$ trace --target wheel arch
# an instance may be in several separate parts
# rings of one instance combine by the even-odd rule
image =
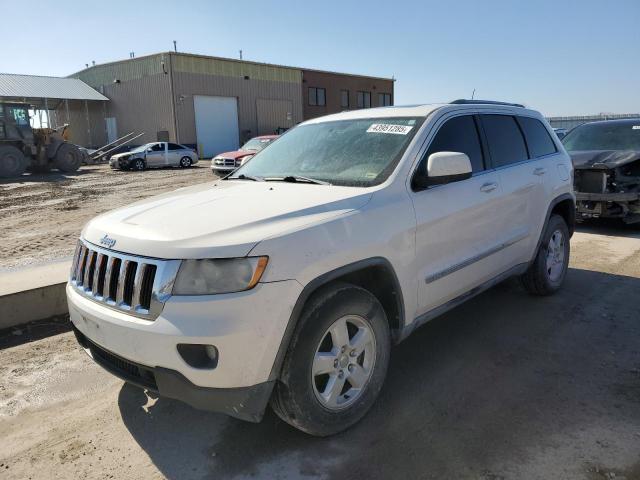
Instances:
[[[382,305],[388,320],[393,344],[399,342],[402,338],[401,333],[405,325],[405,316],[404,301],[400,284],[394,268],[390,262],[385,257],[373,257],[355,262],[325,273],[312,280],[304,287],[297,300],[292,311],[268,380],[278,379],[290,342],[303,310],[310,298],[319,290],[336,282],[347,282],[367,290],[378,299]]]
[[[570,238],[573,234],[575,229],[575,220],[576,216],[575,211],[575,197],[569,193],[565,193],[555,198],[550,202],[542,228],[539,234],[539,238],[531,260],[530,260],[529,264],[534,261],[541,244],[547,224],[552,214],[558,214],[562,216],[567,224],[569,230]]]

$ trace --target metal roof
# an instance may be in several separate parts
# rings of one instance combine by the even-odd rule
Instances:
[[[25,98],[37,98],[79,100],[108,100],[108,98],[98,92],[85,83],[78,79],[15,74],[0,73],[0,97]]]

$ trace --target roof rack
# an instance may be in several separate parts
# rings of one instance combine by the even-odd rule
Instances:
[[[488,100],[483,100],[457,99],[449,103],[452,104],[486,104],[493,105],[512,106],[516,107],[525,108],[525,106],[521,104],[515,103],[504,102]]]

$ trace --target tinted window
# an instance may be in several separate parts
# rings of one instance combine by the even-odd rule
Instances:
[[[181,150],[185,148],[183,146],[172,143],[169,143],[168,145],[168,149],[171,150]]]
[[[341,90],[341,107],[346,108],[350,107],[349,106],[349,91],[347,90]]]
[[[545,126],[538,119],[527,117],[518,117],[518,120],[526,137],[527,143],[531,157],[534,158],[555,153],[557,151],[554,143]]]
[[[471,162],[473,173],[484,169],[483,155],[477,128],[473,117],[468,115],[464,116],[455,117],[449,120],[439,129],[428,150],[420,167],[423,174],[425,173],[426,163],[429,156],[433,153],[445,151],[466,153]]]
[[[371,92],[359,91],[357,93],[357,104],[358,108],[370,108],[371,106]]]
[[[481,115],[483,124],[494,168],[507,165],[529,159],[524,139],[515,118],[511,116],[501,115]]]
[[[314,106],[325,106],[326,102],[326,90],[323,88],[309,87],[308,91],[309,93],[309,97],[308,101],[309,105]]]

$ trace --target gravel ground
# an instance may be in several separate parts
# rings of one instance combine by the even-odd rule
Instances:
[[[213,177],[206,161],[202,161],[190,169],[163,169],[140,172],[114,171],[107,165],[84,166],[78,171],[71,174],[62,174],[55,172],[48,174],[27,174],[18,179],[0,181],[0,272],[27,265],[55,260],[71,256],[82,227],[88,220],[101,213],[159,193],[203,182],[212,181]]]
[[[640,326],[638,308],[640,293],[640,233],[632,230],[584,229],[573,237],[571,266],[564,289],[554,297],[532,298],[510,280],[428,324],[394,350],[387,380],[380,398],[368,416],[353,429],[329,439],[310,438],[277,420],[270,412],[261,424],[244,423],[221,415],[200,412],[175,401],[154,398],[104,372],[86,357],[69,332],[41,338],[33,331],[9,332],[0,341],[0,477],[8,479],[102,479],[305,478],[309,479],[380,478],[501,480],[505,479],[640,479]]]

